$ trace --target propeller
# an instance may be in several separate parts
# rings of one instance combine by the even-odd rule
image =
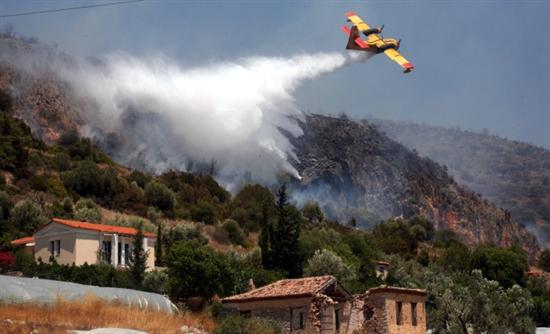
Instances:
[[[383,30],[385,25],[384,24],[380,27],[379,28],[379,29],[380,34]]]

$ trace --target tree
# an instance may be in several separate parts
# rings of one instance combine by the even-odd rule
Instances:
[[[144,241],[144,237],[142,229],[142,224],[140,223],[137,228],[137,232],[133,240],[131,254],[129,260],[129,266],[135,288],[141,288],[144,278],[145,272],[147,268],[147,262],[148,254],[143,245]]]
[[[550,272],[550,249],[546,249],[542,251],[540,256],[539,259],[539,267],[543,270],[547,272]]]
[[[69,171],[62,173],[62,179],[66,188],[72,190],[78,194],[84,196],[89,196],[93,195],[100,196],[102,192],[102,173],[93,161],[85,160],[79,162],[75,168]]]
[[[375,239],[380,249],[386,253],[393,254],[399,254],[406,258],[410,258],[416,249],[417,247],[417,240],[410,230],[410,226],[401,220],[391,220],[389,221],[378,225],[374,228],[373,233]]]
[[[299,242],[301,223],[301,214],[296,208],[288,203],[288,196],[285,182],[278,190],[276,203],[277,223],[273,230],[270,241],[271,247],[271,255],[274,268],[287,272],[290,277],[299,277],[302,271],[299,246]]]
[[[48,222],[48,218],[44,214],[42,208],[37,204],[30,200],[22,200],[15,205],[12,209],[10,213],[10,220],[13,225],[17,230],[22,232],[28,235],[32,234],[39,226],[44,225]]]
[[[470,269],[480,269],[485,277],[489,279],[498,281],[503,286],[507,288],[517,284],[525,287],[525,279],[524,274],[529,268],[527,256],[521,249],[515,248],[509,248],[505,249],[489,246],[479,246],[472,252]]]
[[[145,197],[149,205],[152,205],[165,212],[173,210],[176,202],[175,196],[172,190],[163,184],[153,181],[148,183],[145,187]]]
[[[340,282],[347,283],[355,279],[356,277],[356,269],[347,264],[335,253],[326,249],[316,251],[313,257],[309,259],[306,267],[304,270],[304,276],[312,276],[331,275],[336,277]]]
[[[12,227],[8,220],[12,206],[13,206],[10,198],[8,194],[4,191],[0,191],[0,235],[5,235],[5,233],[9,231]]]
[[[461,275],[454,277],[448,277],[440,274],[434,275],[428,288],[430,292],[430,304],[429,323],[434,333],[461,333],[465,334],[474,333],[506,333],[525,334],[534,332],[534,324],[529,315],[533,305],[528,291],[516,285],[508,289],[503,289],[498,282],[484,278],[480,270],[475,270],[469,275]]]
[[[155,251],[155,265],[160,267],[163,263],[162,259],[163,253],[163,238],[162,233],[163,231],[161,218],[162,216],[160,212],[153,207],[150,207],[147,212],[147,217],[153,224],[157,226],[157,237]]]
[[[272,243],[274,236],[273,222],[270,218],[268,212],[267,203],[262,206],[261,210],[262,214],[261,223],[261,231],[259,240],[259,244],[261,251],[261,258],[263,267],[267,269],[274,269]]]
[[[194,240],[190,242],[179,242],[171,247],[166,257],[169,278],[168,283],[170,294],[173,298],[184,300],[191,297],[200,296],[204,298],[209,299],[216,294],[223,296],[234,293],[234,274],[226,256],[200,244]]]
[[[324,216],[318,204],[318,203],[310,201],[305,204],[302,209],[302,213],[303,215],[309,223],[319,223],[323,221],[324,220]]]

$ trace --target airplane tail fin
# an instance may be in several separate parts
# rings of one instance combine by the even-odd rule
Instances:
[[[364,45],[358,45],[358,42],[362,42],[360,38],[359,30],[358,30],[357,26],[354,25],[350,30],[347,26],[343,26],[342,29],[349,36],[348,41],[346,48],[346,49],[357,50],[363,50],[366,48],[362,46]]]

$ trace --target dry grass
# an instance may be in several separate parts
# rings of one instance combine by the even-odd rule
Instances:
[[[207,314],[198,314],[186,313],[178,315],[169,315],[164,313],[146,310],[142,310],[105,302],[93,297],[89,297],[80,302],[59,301],[53,305],[25,304],[0,305],[0,333],[21,334],[27,334],[35,330],[42,334],[56,334],[66,333],[69,329],[89,330],[102,327],[127,328],[145,331],[149,333],[176,333],[180,327],[186,325],[191,327],[200,328],[210,332],[214,329],[215,325],[212,319]]]

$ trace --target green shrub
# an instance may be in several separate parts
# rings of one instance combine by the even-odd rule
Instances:
[[[247,247],[248,245],[248,241],[246,235],[242,229],[236,221],[230,219],[226,220],[225,220],[222,226],[225,231],[227,232],[229,240],[234,244],[244,246],[242,247]]]
[[[175,196],[172,190],[163,184],[154,181],[149,183],[145,187],[145,197],[148,204],[154,206],[163,211],[172,211],[176,203]]]
[[[48,177],[42,174],[40,175],[34,175],[30,178],[29,182],[29,186],[34,190],[39,191],[47,191],[48,189]]]
[[[203,235],[201,229],[196,226],[192,224],[181,224],[181,223],[168,230],[164,234],[163,241],[167,248],[176,243],[180,241],[194,241],[201,245],[205,245],[208,243],[208,239]]]
[[[200,296],[206,299],[210,299],[215,294],[221,296],[225,296],[234,293],[235,282],[234,281],[234,272],[227,257],[223,254],[217,252],[196,242],[179,242],[170,248],[166,257],[166,261],[168,268],[170,295],[176,299],[185,300],[191,297]]]
[[[356,269],[347,264],[335,253],[326,249],[322,250],[317,250],[312,258],[309,259],[304,271],[304,276],[314,276],[331,275],[336,277],[341,282],[348,283],[356,278]]]
[[[308,202],[303,206],[302,211],[303,215],[309,223],[319,223],[323,221],[324,220],[324,216],[317,202]]]
[[[168,294],[168,288],[167,286],[168,282],[168,274],[163,271],[157,271],[155,270],[150,272],[146,272],[143,283],[143,288],[147,291],[149,291],[161,294]]]
[[[67,171],[71,169],[71,161],[70,157],[67,153],[63,152],[60,152],[56,153],[53,159],[54,167],[57,170],[61,172]]]
[[[218,327],[214,330],[214,334],[256,334],[260,333],[265,334],[278,334],[282,333],[282,332],[275,322],[267,320],[254,318],[246,318],[239,316],[229,316],[222,320]]]
[[[22,200],[15,205],[12,209],[10,213],[10,220],[13,225],[17,230],[22,232],[28,235],[32,234],[38,227],[44,225],[48,223],[48,219],[45,215],[42,209],[39,205],[35,203],[30,200]]]
[[[204,201],[200,201],[199,203],[191,207],[190,212],[191,219],[198,222],[202,222],[208,225],[212,225],[216,223],[216,209],[214,205],[208,202]]]
[[[74,218],[78,220],[97,223],[101,222],[102,216],[101,212],[101,208],[91,199],[85,198],[80,198],[76,203],[74,207]]]

